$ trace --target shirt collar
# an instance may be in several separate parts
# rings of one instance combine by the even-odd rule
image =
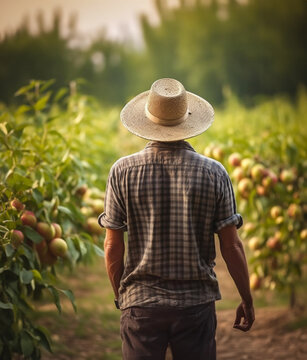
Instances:
[[[164,149],[184,149],[189,150],[195,152],[194,148],[187,142],[183,140],[179,140],[181,141],[168,142],[152,141],[148,143],[147,144],[145,148],[146,149],[154,147]]]

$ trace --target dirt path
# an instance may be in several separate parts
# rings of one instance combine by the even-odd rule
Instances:
[[[58,315],[53,306],[39,304],[42,315],[39,315],[39,322],[51,331],[53,342],[54,354],[50,354],[44,351],[43,360],[55,359],[60,360],[98,360],[121,360],[121,343],[119,333],[119,312],[114,309],[112,304],[113,296],[104,270],[103,261],[93,267],[81,267],[77,274],[65,275],[65,282],[75,293],[79,310],[77,316],[72,312],[70,304],[64,299],[63,304],[64,311],[62,315]],[[256,321],[252,330],[247,333],[232,329],[235,312],[235,308],[239,298],[232,282],[222,261],[218,260],[217,271],[224,300],[217,303],[218,328],[217,333],[217,352],[219,360],[303,360],[307,359],[307,338],[306,317],[299,319],[289,312],[286,307],[279,308],[275,307],[256,308]],[[169,351],[166,360],[172,359]]]

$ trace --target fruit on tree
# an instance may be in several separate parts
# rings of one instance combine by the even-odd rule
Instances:
[[[255,236],[253,237],[248,241],[248,245],[250,249],[254,251],[255,250],[259,249],[261,246],[262,241],[260,237]]]
[[[241,166],[243,170],[244,170],[246,174],[250,174],[249,173],[254,164],[254,161],[252,159],[248,158],[244,158],[241,162]]]
[[[92,201],[92,205],[93,211],[97,214],[101,214],[104,210],[104,201],[101,199],[95,199]]]
[[[233,153],[229,156],[228,160],[229,164],[234,167],[240,166],[242,157],[241,156],[239,153]]]
[[[294,203],[292,204],[290,204],[288,208],[287,212],[289,216],[289,217],[294,218],[299,218],[301,216],[302,212],[302,211],[299,205]]]
[[[61,226],[57,223],[53,223],[51,224],[54,228],[55,229],[55,233],[54,237],[59,238],[61,238],[62,234],[62,230]]]
[[[252,190],[253,186],[253,182],[248,178],[244,178],[240,180],[238,184],[238,190],[240,194],[244,197],[247,197],[251,190]]]
[[[257,185],[256,187],[256,191],[259,196],[266,196],[267,194],[267,189],[265,187],[261,185]]]
[[[52,239],[48,246],[51,253],[55,256],[64,257],[66,256],[68,252],[68,248],[67,244],[65,240],[61,238],[56,238]]]
[[[278,182],[278,178],[276,174],[273,171],[269,170],[268,170],[266,175],[265,176],[262,180],[262,185],[267,189],[271,188]]]
[[[17,230],[11,230],[11,243],[14,248],[18,248],[21,243],[23,243],[24,239],[24,235],[21,231]]]
[[[272,250],[280,250],[282,246],[281,243],[280,238],[279,238],[275,236],[271,236],[273,237],[269,237],[266,243],[267,247],[271,249]]]
[[[295,180],[296,176],[294,171],[290,169],[284,169],[280,174],[280,180],[285,184],[290,184]]]
[[[250,276],[250,286],[252,290],[256,290],[260,288],[261,286],[261,279],[256,273],[252,273]]]
[[[273,219],[277,219],[278,217],[282,215],[283,211],[281,207],[282,206],[273,206],[270,210],[270,214]]]
[[[252,232],[256,229],[256,225],[255,224],[251,222],[247,222],[244,226],[243,228],[246,233],[246,234],[250,234]]]
[[[265,174],[265,167],[261,164],[255,164],[251,169],[251,175],[252,179],[258,182],[262,179]]]
[[[56,231],[54,227],[54,226],[44,222],[39,222],[36,227],[36,230],[45,240],[50,241],[54,238]]]
[[[303,229],[300,233],[300,237],[302,240],[306,240],[307,238],[307,229]]]
[[[283,222],[284,224],[284,216],[279,216],[275,219],[275,223],[278,225],[282,224]]]
[[[244,172],[241,167],[237,167],[233,170],[232,175],[233,179],[237,181],[238,183],[243,177],[244,179]]]
[[[222,149],[223,148],[218,147],[214,147],[212,151],[212,157],[217,160],[220,161],[223,159],[224,153]]]
[[[207,146],[204,150],[204,155],[208,157],[212,157],[213,145],[211,144]]]
[[[36,227],[37,221],[36,217],[34,213],[30,211],[25,211],[21,216],[21,220],[23,225],[26,225],[31,227],[34,228]]]
[[[104,231],[104,229],[98,224],[97,219],[98,218],[93,217],[91,217],[87,219],[86,227],[89,232],[93,234],[99,235],[103,233]]]
[[[86,217],[90,217],[93,213],[93,212],[92,208],[86,206],[82,206],[80,210],[82,214]]]
[[[16,210],[19,211],[20,211],[24,210],[25,206],[19,199],[16,198],[14,199],[10,202],[11,207]]]

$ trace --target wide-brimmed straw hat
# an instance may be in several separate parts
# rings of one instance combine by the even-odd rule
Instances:
[[[202,133],[208,129],[214,120],[214,111],[212,106],[204,99],[190,92],[186,91],[182,84],[177,80],[169,78],[164,78],[156,81],[152,84],[151,89],[138,95],[125,105],[120,114],[122,122],[127,129],[134,134],[143,138],[151,140],[164,141],[168,142],[181,140],[193,137]]]

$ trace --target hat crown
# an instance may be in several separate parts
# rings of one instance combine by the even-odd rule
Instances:
[[[187,97],[185,89],[181,83],[178,80],[167,78],[156,80],[152,85],[149,94],[146,106],[150,114],[159,119],[164,120],[175,121],[182,118],[186,115],[188,108]]]

